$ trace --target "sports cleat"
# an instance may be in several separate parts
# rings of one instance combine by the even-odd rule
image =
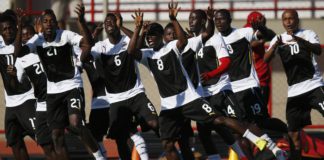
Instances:
[[[258,139],[260,140],[257,140],[255,145],[259,148],[260,151],[262,151],[265,147],[266,149],[267,141],[263,139]]]
[[[286,152],[282,150],[278,150],[275,155],[276,159],[279,160],[287,160],[288,157]]]

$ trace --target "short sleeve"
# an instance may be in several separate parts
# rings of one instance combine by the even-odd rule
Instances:
[[[253,29],[250,27],[245,27],[247,28],[242,28],[238,29],[237,33],[238,32],[242,37],[245,37],[250,43],[254,38],[255,40],[255,37]]]
[[[83,37],[80,35],[74,32],[65,30],[66,32],[67,39],[69,43],[70,44],[74,46],[80,46],[80,42]]]
[[[171,49],[175,51],[176,53],[176,54],[180,55],[181,54],[179,50],[179,48],[178,50],[176,43],[177,45],[177,40],[176,40],[169,42],[166,46],[165,45],[166,49],[170,49],[171,51]]]
[[[97,42],[91,49],[91,54],[94,59],[98,59],[100,56],[104,51],[102,45],[101,47],[101,42]]]
[[[18,57],[15,63],[16,72],[17,78],[19,82],[22,82],[23,76],[25,72],[23,66],[22,66],[19,58]]]
[[[268,50],[274,45],[277,40],[277,36],[275,36],[271,41],[267,50]]]
[[[307,40],[311,43],[315,44],[319,44],[320,43],[318,35],[313,31],[312,30],[308,30],[307,36]]]
[[[182,53],[183,53],[189,50],[190,49],[191,49],[196,52],[198,52],[201,47],[202,47],[202,36],[200,35],[196,37],[189,38],[188,41],[187,45]]]

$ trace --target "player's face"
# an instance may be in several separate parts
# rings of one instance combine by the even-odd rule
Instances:
[[[164,41],[167,43],[176,39],[176,37],[175,32],[173,27],[169,27],[165,29],[163,37]]]
[[[107,16],[104,23],[106,33],[109,34],[110,34],[114,33],[117,29],[116,18],[112,16]]]
[[[33,36],[32,32],[28,29],[27,28],[23,28],[22,31],[22,43],[25,43],[23,44],[27,43],[28,40],[33,37]]]
[[[197,13],[193,12],[191,12],[189,16],[189,27],[191,32],[199,32],[201,30],[202,26],[202,20]]]
[[[296,14],[292,12],[288,11],[286,12],[284,12],[282,16],[282,22],[284,27],[287,32],[296,32],[294,31],[298,30],[299,20]]]
[[[51,15],[47,14],[43,16],[42,23],[43,30],[44,34],[49,35],[54,35],[56,33],[57,25],[55,17],[54,17]]]
[[[225,15],[221,12],[217,12],[219,13],[216,13],[215,18],[215,23],[216,27],[219,32],[223,32],[227,31],[230,27],[230,19]]]
[[[147,43],[150,48],[154,48],[158,47],[162,42],[163,44],[162,37],[161,35],[147,35],[146,38]]]
[[[8,21],[6,22],[2,22],[0,25],[0,32],[5,42],[7,42],[12,43],[14,41],[16,34],[17,29],[15,25],[12,23]]]

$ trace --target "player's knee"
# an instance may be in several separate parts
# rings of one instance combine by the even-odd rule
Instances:
[[[213,122],[214,122],[214,125],[224,125],[226,118],[223,116],[218,116],[220,117],[216,117]]]
[[[301,145],[300,144],[300,133],[298,132],[289,132],[288,134],[290,138],[293,143],[295,149],[300,149]]]
[[[154,130],[158,130],[159,128],[159,124],[157,120],[152,120],[147,122],[150,127]]]
[[[163,148],[165,152],[169,152],[173,151],[174,147],[174,141],[170,140],[163,140],[162,142]]]

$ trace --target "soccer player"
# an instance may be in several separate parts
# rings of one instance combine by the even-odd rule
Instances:
[[[157,135],[159,134],[158,117],[155,108],[145,94],[143,85],[140,79],[137,64],[138,63],[134,57],[130,52],[128,48],[130,42],[128,36],[121,35],[120,28],[117,24],[117,18],[115,14],[109,13],[106,16],[104,23],[104,27],[108,37],[107,39],[98,42],[93,46],[91,54],[94,59],[100,59],[102,62],[105,79],[104,83],[106,88],[108,99],[110,103],[110,122],[109,137],[118,140],[125,140],[125,137],[132,137],[138,135],[129,132],[133,124],[129,122],[129,117],[134,115],[138,118],[143,120]],[[129,157],[130,152],[119,154],[124,158]],[[120,142],[121,145],[126,143]],[[143,151],[137,151],[140,153]]]
[[[254,134],[257,132],[258,136],[262,134],[258,128],[254,126],[247,127],[236,120],[224,117],[218,112],[213,109],[207,102],[202,99],[193,86],[180,60],[180,50],[184,49],[187,43],[187,40],[183,31],[176,18],[177,12],[178,12],[177,3],[169,3],[169,17],[175,28],[178,39],[177,41],[173,41],[166,44],[163,43],[163,27],[157,23],[151,23],[147,34],[146,39],[150,48],[148,49],[143,49],[140,51],[136,49],[136,44],[143,22],[143,14],[137,14],[135,18],[135,28],[134,33],[130,41],[130,51],[137,60],[142,60],[142,63],[148,67],[154,77],[158,87],[161,98],[161,111],[159,119],[163,149],[165,150],[167,159],[179,159],[174,145],[175,140],[178,135],[183,123],[186,118],[201,122],[210,123],[214,125],[223,125],[228,127],[252,141],[255,145],[256,144],[262,151],[267,144],[267,142]],[[250,129],[254,132],[253,134]]]
[[[285,10],[282,15],[282,23],[286,31],[278,36],[273,38],[270,44],[270,46],[264,57],[265,62],[269,62],[275,54],[279,55],[283,64],[287,78],[288,88],[288,97],[286,107],[286,117],[288,124],[288,132],[293,142],[293,148],[290,159],[299,160],[301,159],[300,131],[305,126],[311,124],[311,118],[310,113],[312,109],[317,109],[324,117],[324,83],[316,61],[317,56],[321,55],[321,49],[319,39],[314,31],[299,28],[300,21],[297,11],[292,9],[290,10]]]
[[[268,29],[268,32],[269,36],[256,40],[255,40],[251,42],[251,46],[253,53],[253,57],[255,69],[256,70],[260,85],[260,89],[263,101],[265,106],[268,106],[268,104],[270,93],[270,85],[271,77],[270,68],[269,64],[264,62],[263,58],[265,53],[265,45],[264,47],[265,42],[270,41],[276,34],[270,29]],[[254,21],[260,20],[263,26],[267,25],[266,24],[266,20],[265,16],[260,13],[261,12],[253,11],[248,15],[246,25],[245,23],[244,27],[252,27],[253,20]],[[267,38],[269,39],[264,39]]]
[[[229,55],[231,59],[231,64],[228,72],[232,87],[234,93],[241,107],[244,107],[245,111],[244,120],[252,123],[256,123],[260,128],[265,128],[282,132],[283,133],[287,133],[287,129],[286,125],[282,121],[278,119],[274,119],[269,117],[267,107],[263,103],[260,93],[258,78],[252,61],[250,43],[254,38],[260,37],[260,34],[264,37],[270,36],[268,35],[267,28],[258,21],[255,23],[253,23],[253,28],[244,28],[236,29],[231,27],[231,16],[229,11],[225,9],[221,9],[216,12],[215,19],[216,27],[219,32],[219,35],[223,37],[226,46],[228,50]],[[279,154],[278,156],[283,157],[285,156],[283,152],[277,152],[278,149],[273,142],[269,142],[268,147],[273,151],[274,155]],[[263,136],[264,140],[269,138],[267,134],[264,134]],[[260,33],[254,32],[254,30],[258,30]]]
[[[6,72],[9,65],[14,65],[14,43],[17,30],[17,23],[15,17],[9,14],[3,13],[0,16],[0,33],[3,39],[3,43],[0,47],[0,71],[3,82],[6,108],[5,111],[5,134],[8,146],[10,146],[13,152],[15,159],[29,159],[26,147],[23,139],[27,134],[35,140],[35,102],[34,91],[28,78],[24,77],[21,83],[19,83],[16,77]]]
[[[96,159],[104,159],[101,153],[98,149],[98,146],[91,134],[84,124],[84,95],[82,85],[82,80],[77,66],[75,65],[77,57],[73,51],[73,47],[80,47],[82,50],[81,59],[82,61],[91,50],[91,34],[87,29],[84,17],[84,6],[80,3],[76,9],[76,13],[78,14],[78,21],[83,37],[73,32],[65,30],[59,30],[57,26],[57,21],[55,15],[52,10],[48,9],[43,12],[41,19],[43,32],[34,43],[27,43],[27,47],[22,47],[21,49],[23,53],[36,52],[41,60],[44,70],[47,76],[47,95],[46,100],[49,126],[52,132],[52,136],[57,156],[61,159],[68,159],[68,154],[64,142],[64,130],[67,126],[70,132],[78,135]]]

